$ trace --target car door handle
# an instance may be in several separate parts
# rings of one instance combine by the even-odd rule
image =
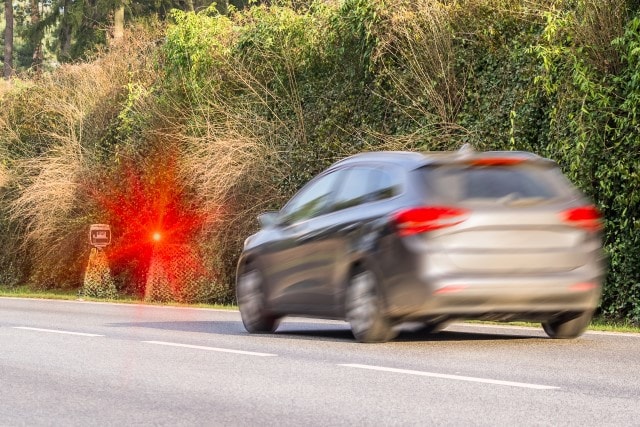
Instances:
[[[295,238],[296,243],[302,243],[319,238],[323,235],[323,231],[322,230],[318,230],[318,231],[311,232],[303,234]]]
[[[339,231],[344,233],[348,233],[356,230],[361,227],[362,223],[358,222],[354,223],[353,223],[340,228]]]

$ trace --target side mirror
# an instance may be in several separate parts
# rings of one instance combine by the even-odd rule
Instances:
[[[277,211],[273,211],[263,213],[258,216],[258,220],[261,228],[271,228],[279,225],[279,215]]]

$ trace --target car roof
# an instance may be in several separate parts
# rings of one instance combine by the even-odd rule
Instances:
[[[409,170],[416,169],[427,165],[461,163],[473,162],[475,160],[486,159],[511,158],[544,163],[548,165],[556,165],[553,161],[539,156],[533,153],[521,151],[494,151],[478,152],[465,146],[461,149],[456,151],[434,151],[430,152],[424,151],[420,152],[402,151],[373,151],[360,153],[346,158],[335,163],[332,167],[369,163],[380,163],[396,165]]]
[[[371,151],[357,154],[346,158],[335,163],[334,166],[340,166],[363,163],[382,163],[393,164],[408,168],[419,167],[425,164],[427,159],[424,155],[418,152],[396,151]]]

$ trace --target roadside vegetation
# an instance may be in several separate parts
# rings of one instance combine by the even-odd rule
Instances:
[[[9,298],[43,299],[48,300],[78,301],[80,302],[84,301],[108,303],[129,304],[139,304],[177,307],[210,309],[221,310],[236,310],[239,308],[235,305],[227,305],[207,303],[195,303],[161,302],[143,302],[140,298],[124,295],[119,295],[113,298],[86,297],[77,289],[65,289],[33,290],[30,286],[23,285],[9,288],[4,287],[0,288],[0,297]]]
[[[356,152],[375,149],[444,150],[470,143],[478,149],[527,150],[556,160],[570,179],[592,198],[605,217],[605,245],[609,266],[600,313],[601,318],[640,324],[640,143],[638,129],[640,92],[640,3],[630,0],[401,0],[390,5],[382,0],[279,1],[253,7],[170,12],[166,21],[129,21],[122,41],[106,48],[97,43],[83,61],[64,64],[42,74],[21,73],[0,88],[0,286],[5,292],[22,285],[34,290],[81,289],[90,250],[87,240],[89,223],[111,224],[114,242],[106,251],[118,295],[159,301],[232,303],[234,266],[244,238],[256,228],[255,215],[278,206],[312,176],[337,159]],[[188,274],[176,272],[187,264]]]

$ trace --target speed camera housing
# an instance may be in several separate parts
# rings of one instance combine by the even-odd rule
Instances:
[[[103,248],[107,246],[111,243],[111,229],[109,225],[105,224],[91,224],[89,232],[89,241],[91,245],[97,248]]]

